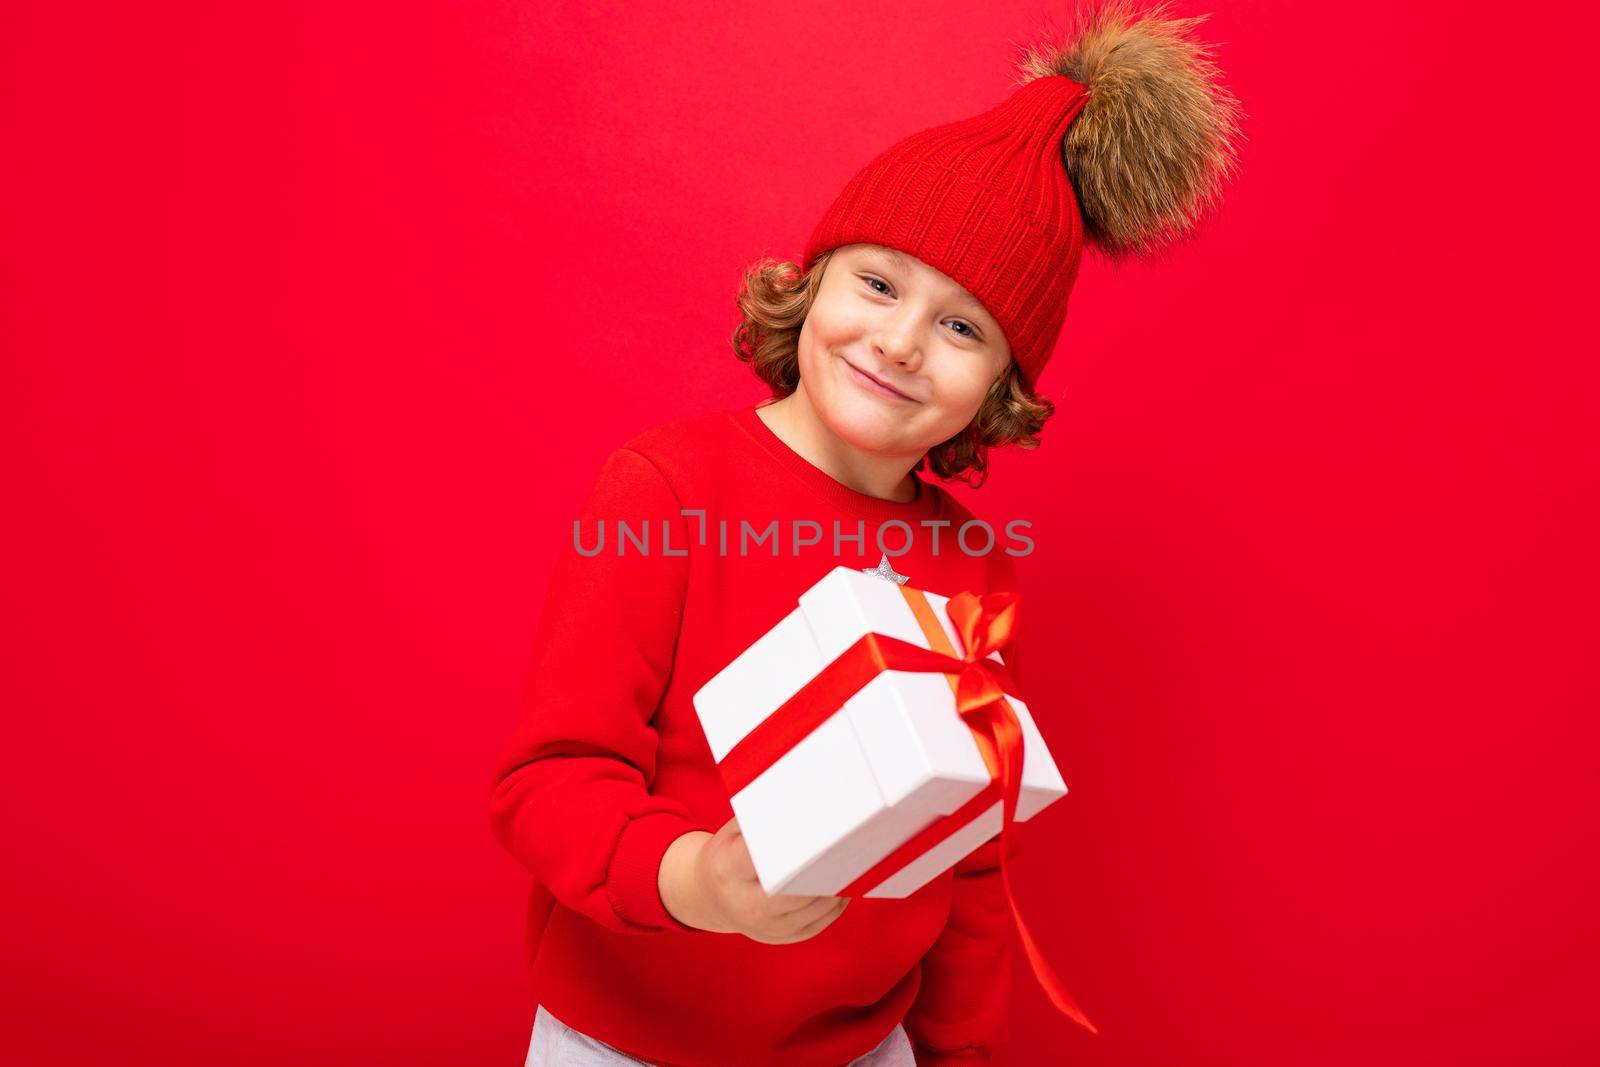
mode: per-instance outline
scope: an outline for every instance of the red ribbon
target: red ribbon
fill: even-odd
[[[1021,726],[1005,695],[1020,696],[1005,665],[986,657],[1014,641],[1018,623],[1019,598],[1012,592],[989,593],[980,598],[966,591],[949,599],[946,611],[961,641],[962,651],[958,657],[921,590],[899,586],[931,647],[925,648],[887,635],[867,632],[825,667],[729,751],[718,765],[730,795],[735,795],[836,712],[871,679],[886,670],[945,674],[955,695],[958,712],[972,731],[991,777],[991,784],[956,811],[935,821],[837,893],[848,898],[870,890],[968,824],[1001,799],[1000,867],[1002,882],[1017,930],[1037,980],[1057,1009],[1093,1033],[1097,1032],[1048,964],[1023,921],[1010,884],[1006,856],[1021,786],[1024,752]]]

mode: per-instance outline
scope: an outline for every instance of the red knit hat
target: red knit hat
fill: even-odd
[[[1207,49],[1186,35],[1207,16],[1169,20],[1165,3],[1146,14],[1134,14],[1126,0],[1112,0],[1082,14],[1061,42],[1047,40],[1026,50],[1017,65],[1022,86],[1001,104],[977,116],[913,134],[880,154],[850,180],[814,230],[801,264],[807,272],[824,252],[856,242],[895,247],[944,273],[976,296],[999,323],[1029,386],[1035,386],[1059,336],[1086,241],[1112,260],[1131,254],[1154,259],[1191,231],[1236,167],[1237,101],[1221,86]]]

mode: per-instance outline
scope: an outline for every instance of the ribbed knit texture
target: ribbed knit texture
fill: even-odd
[[[1083,221],[1062,156],[1062,138],[1087,99],[1085,87],[1063,75],[1033,79],[996,107],[977,116],[913,134],[884,151],[855,175],[823,216],[807,245],[802,266],[808,270],[823,253],[855,242],[893,247],[939,270],[973,293],[1000,325],[1029,384],[1035,384],[1058,339],[1082,254]]]

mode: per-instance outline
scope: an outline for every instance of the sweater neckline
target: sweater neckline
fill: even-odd
[[[869,519],[916,519],[937,516],[942,510],[942,492],[913,472],[912,476],[917,486],[917,495],[909,502],[887,500],[860,492],[838,481],[795,451],[771,430],[758,415],[757,406],[737,408],[729,412],[736,424],[786,469],[820,497],[843,511]]]

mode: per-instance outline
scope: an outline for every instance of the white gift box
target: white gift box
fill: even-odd
[[[971,729],[957,712],[955,698],[945,673],[889,670],[878,674],[841,707],[730,799],[762,886],[770,894],[835,895],[933,822],[952,813],[989,786],[991,778]],[[869,631],[927,647],[929,643],[901,589],[891,581],[842,566],[833,569],[799,598],[799,606],[696,692],[694,703],[714,757],[720,763],[732,748],[830,662]],[[901,898],[911,894],[1001,832],[1002,813],[999,799],[972,821],[865,893],[870,898]],[[1007,696],[1023,730],[1024,764],[1016,821],[1025,821],[1067,793],[1066,786],[1023,700]],[[946,613],[947,597],[923,592],[958,657],[962,642]],[[988,658],[1005,662],[997,651]]]

